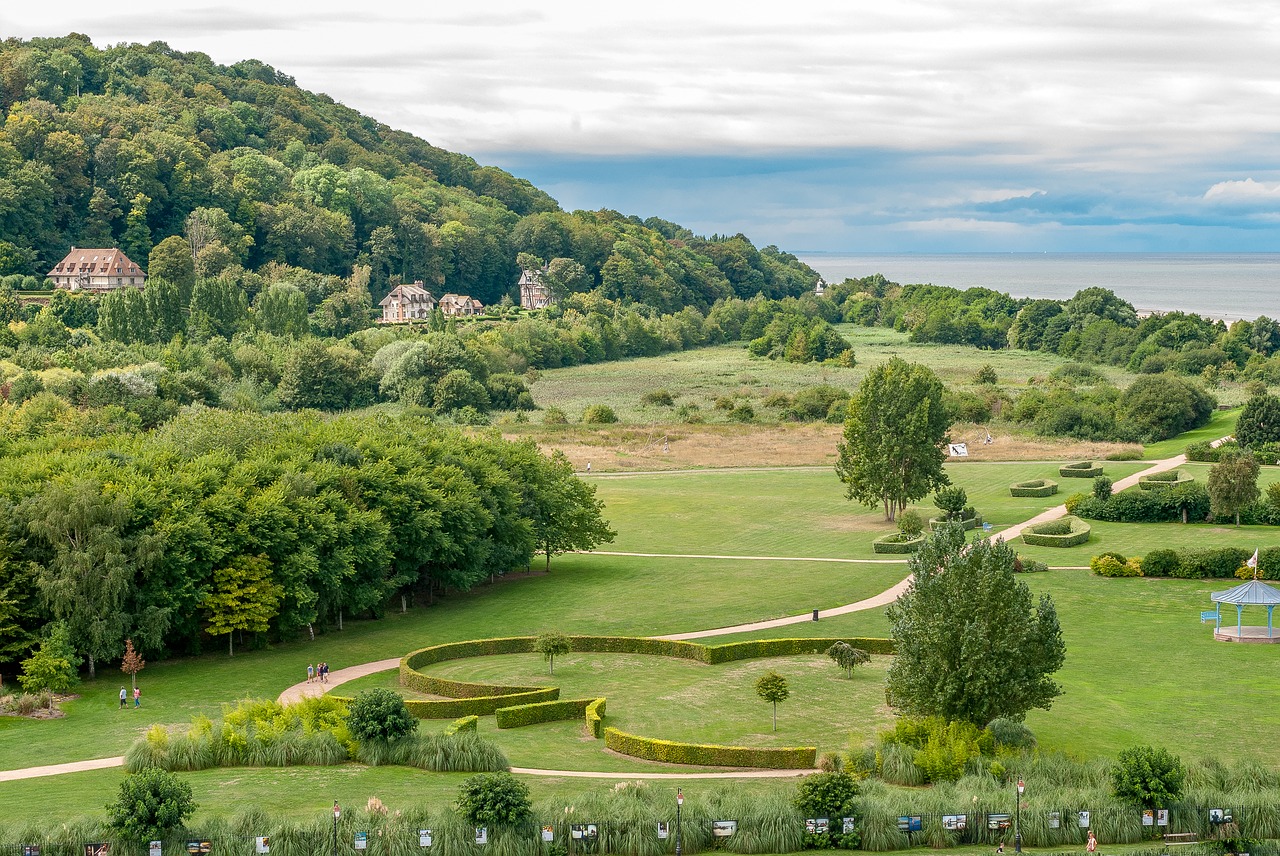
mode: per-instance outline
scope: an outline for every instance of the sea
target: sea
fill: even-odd
[[[794,254],[832,283],[879,273],[900,285],[925,283],[962,289],[981,286],[1016,297],[1068,299],[1080,290],[1096,286],[1105,287],[1133,305],[1140,313],[1182,311],[1231,322],[1263,316],[1280,320],[1280,253],[1217,254],[1073,253],[1004,253],[871,255],[809,252]]]

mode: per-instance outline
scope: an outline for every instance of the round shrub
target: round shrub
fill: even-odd
[[[898,528],[900,533],[910,538],[914,538],[920,535],[924,528],[924,521],[920,514],[914,510],[909,509],[900,513],[897,517]]]
[[[609,424],[616,423],[618,420],[616,415],[612,408],[607,405],[601,404],[592,404],[585,408],[582,415],[582,422],[585,424]]]
[[[566,413],[561,409],[557,407],[549,407],[544,411],[543,420],[543,424],[567,424],[568,421]]]
[[[1086,494],[1080,493],[1076,493],[1068,497],[1065,501],[1065,506],[1069,514],[1075,514],[1076,510],[1080,503],[1089,498]]]
[[[755,418],[755,413],[753,408],[749,402],[743,402],[731,410],[727,415],[728,420],[739,422],[752,422]]]
[[[139,840],[148,840],[183,826],[196,809],[191,785],[170,772],[154,767],[127,776],[121,784],[117,801],[107,806],[111,827],[129,837]]]
[[[457,809],[469,826],[513,826],[521,824],[530,818],[532,813],[528,786],[506,771],[478,775],[467,779],[459,790]]]
[[[995,368],[989,364],[984,364],[975,374],[973,380],[975,384],[989,385],[993,385],[998,382],[998,378]]]
[[[1111,479],[1105,475],[1096,477],[1093,481],[1092,488],[1092,494],[1095,499],[1106,500],[1112,496],[1113,488],[1113,483]]]
[[[672,394],[667,389],[657,389],[645,392],[640,399],[641,404],[645,405],[660,406],[673,406],[674,402]]]
[[[997,746],[1015,749],[1033,749],[1038,744],[1032,731],[1024,723],[1005,718],[997,718],[988,724],[987,729],[991,734]]]
[[[1180,563],[1177,551],[1170,549],[1158,549],[1152,551],[1142,558],[1141,565],[1143,575],[1150,577],[1176,577]]]
[[[1091,571],[1096,575],[1113,578],[1142,576],[1137,562],[1129,562],[1118,558],[1113,554],[1103,554],[1092,559],[1090,563]]]
[[[417,731],[417,720],[409,712],[401,694],[383,687],[359,692],[350,703],[347,722],[351,735],[362,742],[373,740],[390,741]]]

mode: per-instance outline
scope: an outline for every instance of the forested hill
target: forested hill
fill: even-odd
[[[563,212],[552,198],[526,181],[386,126],[326,97],[299,89],[292,78],[255,59],[221,66],[202,53],[179,53],[161,42],[96,48],[86,35],[0,42],[0,274],[42,277],[71,247],[119,247],[145,268],[153,248],[172,235],[188,239],[197,226],[196,276],[234,277],[272,263],[345,277],[356,264],[369,266],[374,301],[395,281],[423,280],[432,289],[470,294],[489,306],[511,292],[518,276],[517,255],[523,251],[553,265],[553,286],[564,293],[599,288],[605,298],[642,302],[669,313],[690,305],[705,311],[718,298],[798,295],[816,282],[817,273],[772,246],[758,251],[744,236],[700,238],[673,223],[611,212]]]

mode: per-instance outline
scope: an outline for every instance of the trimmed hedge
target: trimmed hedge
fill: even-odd
[[[590,698],[573,699],[543,702],[500,708],[495,711],[497,729],[517,728],[545,722],[569,720],[584,717],[587,708],[594,703],[603,700]]]
[[[1194,477],[1180,470],[1172,470],[1139,477],[1138,485],[1141,490],[1149,490],[1181,486],[1195,481]]]
[[[1210,512],[1210,502],[1207,490],[1203,484],[1192,479],[1184,482],[1172,483],[1168,489],[1148,490],[1125,490],[1106,499],[1082,495],[1077,502],[1068,502],[1068,510],[1079,517],[1110,522],[1144,523],[1151,522],[1182,521],[1185,512],[1187,522],[1198,522],[1204,520]],[[1251,519],[1250,514],[1254,507],[1267,508],[1267,503],[1255,503],[1242,511],[1242,522],[1253,523],[1269,521]]]
[[[757,747],[735,747],[706,744],[683,743],[631,735],[611,727],[604,729],[605,748],[633,757],[660,762],[704,766],[742,767],[773,769],[813,769],[816,764],[816,747],[769,748]]]
[[[400,666],[400,682],[402,686],[439,695],[460,694],[444,700],[405,700],[409,711],[418,718],[437,719],[494,714],[501,708],[514,708],[559,700],[559,687],[511,687],[437,679],[417,671],[418,667],[447,660],[507,653],[530,653],[536,637],[528,636],[465,641],[432,646],[414,651],[402,658]],[[573,651],[587,652],[630,653],[681,658],[709,664],[764,657],[823,653],[835,642],[842,641],[876,654],[893,654],[893,640],[861,637],[830,638],[765,639],[711,646],[690,642],[639,637],[603,636],[569,636]],[[587,725],[597,731],[599,722],[593,726],[587,711]],[[601,698],[598,714],[603,715],[604,706]],[[576,709],[574,715],[584,714],[584,709]]]
[[[479,719],[477,715],[469,715],[458,719],[445,729],[444,734],[452,734],[466,732],[477,732]]]
[[[929,526],[931,531],[935,531],[940,527],[949,523],[958,522],[962,524],[964,530],[970,530],[981,527],[983,523],[983,519],[981,515],[976,514],[972,517],[963,519],[959,521],[951,521],[941,517],[929,519]]]
[[[1058,490],[1057,482],[1047,479],[1039,479],[1010,484],[1011,497],[1044,497],[1056,494]]]
[[[606,709],[606,698],[599,698],[592,701],[587,707],[585,713],[585,721],[587,730],[591,733],[594,738],[599,739],[603,737],[603,721]]]
[[[1090,526],[1082,520],[1071,515],[1057,520],[1051,521],[1031,527],[1023,532],[1021,536],[1025,544],[1030,545],[1054,547],[1072,547],[1088,542],[1091,531]],[[1064,527],[1066,531],[1058,534]]]
[[[922,535],[903,541],[904,535],[897,532],[875,538],[872,543],[873,552],[879,554],[904,554],[911,553],[919,549],[924,543],[926,537]]]
[[[1076,462],[1060,466],[1059,471],[1060,477],[1069,478],[1093,478],[1103,474],[1104,468],[1102,464],[1094,461],[1084,461],[1082,462]]]

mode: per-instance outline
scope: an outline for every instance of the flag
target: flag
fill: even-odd
[[[1252,557],[1247,560],[1246,565],[1251,568],[1256,569],[1258,565],[1259,553],[1257,548],[1255,548],[1255,552]]]

